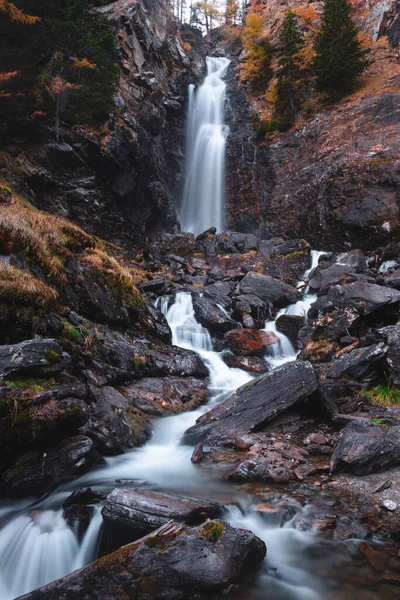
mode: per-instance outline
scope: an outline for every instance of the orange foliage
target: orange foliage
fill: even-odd
[[[0,0],[0,12],[4,12],[9,15],[9,16],[12,21],[19,22],[26,25],[31,25],[36,23],[41,20],[39,17],[27,15],[13,4],[7,0]]]
[[[79,59],[75,57],[73,59],[74,65],[76,68],[83,69],[94,69],[96,68],[96,64],[90,62],[85,56],[83,59]]]
[[[316,27],[316,23],[318,22],[319,16],[317,12],[313,6],[309,5],[306,6],[302,5],[293,11],[304,21],[302,22],[312,28]]]
[[[192,48],[191,44],[189,42],[183,41],[181,42],[181,46],[185,53],[188,54],[191,52]]]

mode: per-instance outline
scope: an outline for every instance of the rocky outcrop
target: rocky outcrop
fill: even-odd
[[[137,600],[182,600],[194,597],[205,600],[213,594],[228,588],[249,570],[254,569],[266,554],[265,544],[250,531],[234,528],[227,523],[211,521],[206,525],[195,528],[191,528],[171,522],[151,535],[125,547],[75,572],[40,589],[23,596],[19,600],[52,600],[56,598],[83,600],[90,596],[99,600],[107,600],[114,598],[129,600],[133,597]]]
[[[62,131],[59,142],[48,142],[38,149],[28,149],[18,156],[16,163],[23,173],[34,204],[83,224],[93,233],[114,241],[135,240],[156,230],[171,230],[178,225],[173,200],[179,198],[185,138],[185,107],[188,84],[196,82],[204,73],[203,41],[201,35],[189,27],[186,32],[180,32],[178,24],[168,12],[165,2],[158,0],[154,2],[118,0],[98,9],[108,18],[115,33],[122,68],[119,92],[115,96],[115,106],[108,122],[99,133],[92,133],[86,128],[76,128],[72,131]]]
[[[195,425],[186,431],[184,438],[185,442],[195,444],[201,441],[211,444],[220,445],[232,443],[237,437],[260,429],[275,417],[294,405],[310,397],[317,390],[317,380],[311,364],[307,362],[295,361],[276,369],[238,389],[234,395],[198,419]]]

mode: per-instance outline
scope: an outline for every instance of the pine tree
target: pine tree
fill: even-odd
[[[316,77],[316,86],[318,91],[325,92],[331,97],[340,97],[354,89],[356,79],[363,71],[368,63],[366,56],[368,51],[363,48],[358,36],[359,31],[351,18],[351,6],[348,0],[325,0],[321,27],[315,47],[316,55],[313,62],[313,66]]]
[[[300,88],[302,83],[301,78],[301,51],[304,47],[306,42],[303,34],[300,30],[297,17],[293,11],[289,10],[286,15],[282,24],[279,35],[280,40],[278,80],[277,83],[277,98],[275,106],[274,123],[276,128],[283,131],[292,125],[297,111],[300,105]]]

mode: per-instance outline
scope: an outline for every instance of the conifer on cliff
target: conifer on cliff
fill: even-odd
[[[363,71],[368,64],[367,55],[367,50],[363,48],[362,42],[359,38],[359,31],[351,17],[352,8],[349,0],[325,0],[321,28],[318,35],[315,47],[316,54],[313,63],[313,67],[316,77],[316,87],[318,91],[327,93],[331,98],[343,96],[354,89],[356,79]]]

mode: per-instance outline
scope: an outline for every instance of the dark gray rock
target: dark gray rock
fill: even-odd
[[[254,294],[265,302],[269,302],[278,307],[283,307],[295,302],[300,298],[300,294],[295,288],[267,275],[262,275],[258,273],[249,272],[240,283],[239,288],[241,294]]]
[[[31,375],[35,376],[39,376],[55,374],[61,372],[70,362],[70,358],[68,354],[63,352],[61,347],[57,341],[53,339],[35,339],[25,341],[18,344],[4,346],[0,346],[0,378],[5,377],[27,376]]]
[[[214,301],[208,298],[200,297],[196,294],[193,297],[193,305],[194,311],[197,321],[212,332],[225,332],[238,327],[238,323],[225,314],[226,313],[220,309]]]
[[[262,374],[268,371],[269,367],[266,361],[261,358],[254,356],[242,356],[235,354],[227,353],[222,356],[224,361],[230,368],[239,368],[251,372],[251,373]]]
[[[276,321],[276,326],[277,330],[287,336],[293,344],[297,344],[298,338],[299,333],[303,326],[306,319],[302,316],[296,315],[292,315],[282,314]]]
[[[226,523],[218,521],[210,521],[207,525],[193,528],[171,522],[145,538],[118,550],[109,556],[100,559],[84,568],[24,596],[19,600],[88,600],[89,596],[92,600],[133,600],[182,600],[192,598],[207,600],[214,594],[226,589],[248,570],[255,569],[265,556],[266,552],[265,544],[251,532],[243,529],[237,529]]]
[[[213,284],[209,285],[204,288],[204,296],[220,304],[228,311],[232,301],[230,297],[231,290],[231,286],[228,282],[218,281]]]
[[[234,297],[232,304],[234,318],[239,319],[241,318],[242,313],[250,314],[255,321],[261,324],[266,320],[269,312],[267,303],[254,294],[242,294]]]
[[[342,471],[349,471],[356,474],[361,475],[385,470],[400,463],[400,427],[388,427],[369,422],[360,422],[352,421],[345,428],[331,458],[331,472]]]
[[[5,471],[2,476],[3,492],[7,497],[40,496],[50,491],[60,484],[71,480],[87,472],[96,466],[104,464],[104,460],[97,452],[91,439],[82,435],[71,438],[60,444],[44,455],[37,452],[31,452],[20,457],[13,467]]]
[[[219,445],[232,443],[234,439],[243,435],[260,429],[275,417],[289,408],[311,396],[317,390],[317,380],[310,362],[296,361],[288,363],[241,387],[232,396],[198,419],[195,425],[186,431],[184,438],[185,443],[195,444],[202,442]]]
[[[326,372],[326,377],[334,379],[350,376],[357,380],[364,380],[377,372],[381,373],[386,363],[386,357],[387,349],[384,343],[380,343],[364,348],[358,348],[348,352],[339,357]]]
[[[165,524],[171,519],[191,525],[200,523],[209,518],[214,518],[220,515],[223,507],[219,503],[172,494],[167,494],[146,490],[117,488],[108,495],[106,503],[102,510],[103,517],[107,523],[115,524],[126,527],[140,535],[150,532]]]
[[[400,386],[400,325],[393,325],[380,329],[379,333],[384,339],[387,345],[387,360],[392,380],[395,385]]]
[[[400,303],[400,291],[375,284],[360,282],[348,283],[350,284],[336,285],[332,286],[328,292],[327,299],[330,304],[338,309],[346,307],[354,307],[360,314],[367,315],[384,306]]]

